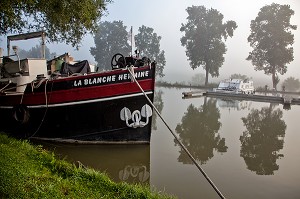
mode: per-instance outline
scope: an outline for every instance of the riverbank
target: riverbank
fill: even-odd
[[[11,138],[4,134],[0,133],[0,198],[155,198],[173,198],[149,189],[151,188],[140,185],[132,185],[125,183],[116,183],[109,179],[107,175],[91,169],[82,167],[78,167],[64,160],[57,158],[54,153],[51,153],[45,150],[40,146],[31,145],[28,141],[21,141]]]

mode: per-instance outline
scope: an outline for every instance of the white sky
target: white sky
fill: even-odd
[[[128,30],[132,25],[134,32],[137,32],[139,27],[143,25],[153,28],[158,35],[162,36],[161,45],[161,50],[165,50],[166,64],[164,72],[166,81],[179,82],[184,81],[188,82],[194,73],[204,73],[202,67],[193,71],[190,67],[185,54],[185,48],[181,46],[180,38],[184,35],[180,31],[181,23],[186,23],[186,19],[187,15],[186,8],[193,5],[198,6],[202,5],[208,8],[216,9],[224,15],[224,22],[228,20],[233,20],[237,22],[238,28],[236,29],[232,38],[228,38],[225,43],[227,47],[227,51],[224,64],[220,70],[220,78],[227,78],[234,73],[238,73],[253,77],[254,81],[261,79],[265,79],[271,85],[271,77],[266,75],[262,72],[256,72],[250,61],[245,60],[251,50],[247,38],[250,33],[250,23],[257,15],[261,7],[274,3],[283,4],[289,4],[295,13],[292,17],[291,23],[298,26],[297,30],[292,32],[295,36],[294,51],[294,61],[288,65],[288,71],[284,76],[280,76],[281,82],[286,78],[292,76],[300,79],[300,0],[154,0],[150,1],[142,0],[114,0],[114,2],[108,6],[108,15],[102,18],[102,21],[106,21],[121,20]],[[82,42],[82,47],[76,52],[73,47],[60,44],[55,44],[47,45],[51,51],[60,54],[69,52],[73,55],[75,59],[86,59],[93,63],[95,62],[89,51],[94,45],[94,41],[91,35],[87,35]],[[6,40],[2,38],[0,46],[6,53]],[[19,47],[27,50],[31,48],[32,42]],[[210,77],[208,81],[219,81]]]

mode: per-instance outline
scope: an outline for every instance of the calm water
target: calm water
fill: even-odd
[[[169,89],[157,87],[156,103],[166,121],[226,198],[247,199],[270,198],[287,199],[300,198],[300,119],[300,106],[292,106],[290,110],[284,110],[281,104],[275,104],[245,101],[224,101],[220,99],[200,97],[198,98],[182,99],[182,92],[189,89]],[[220,198],[174,139],[172,135],[159,118],[156,118],[153,124],[152,136],[150,145],[125,146],[111,145],[98,146],[54,145],[47,146],[71,161],[105,171],[116,181],[120,181],[148,183],[156,189],[175,195],[179,198]]]

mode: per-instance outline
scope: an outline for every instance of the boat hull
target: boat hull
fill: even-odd
[[[154,93],[154,68],[141,68],[136,70],[136,77],[139,83],[145,92],[143,93],[139,88],[136,83],[129,78],[125,80],[117,81],[120,76],[128,78],[129,74],[127,70],[115,71],[109,73],[80,77],[73,77],[68,80],[45,81],[37,88],[32,85],[28,85],[25,91],[24,95],[12,95],[0,96],[0,117],[1,123],[0,130],[21,138],[26,138],[39,139],[68,142],[95,143],[149,143],[151,135],[151,115],[142,116],[142,108],[146,106],[152,107],[144,94],[146,94],[151,101],[153,101]],[[107,79],[113,77],[114,81],[107,81],[97,85],[97,80],[101,79]],[[128,117],[126,121],[121,110],[125,108]],[[143,72],[148,75],[139,76]]]
[[[143,127],[132,128],[127,126],[125,121],[121,120],[120,116],[120,112],[125,106],[132,112],[136,110],[141,110],[142,106],[148,103],[144,95],[138,95],[136,96],[130,96],[118,99],[76,105],[41,108],[27,108],[26,113],[29,120],[25,123],[18,121],[14,118],[14,109],[9,109],[1,110],[1,115],[5,115],[10,116],[5,118],[0,117],[3,122],[2,129],[6,132],[11,133],[12,135],[24,138],[49,138],[49,141],[59,137],[61,141],[72,140],[107,142],[150,142],[151,123]],[[153,92],[147,96],[153,99]]]

